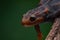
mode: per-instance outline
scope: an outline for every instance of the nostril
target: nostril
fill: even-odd
[[[24,25],[23,21],[21,24]]]
[[[30,17],[30,21],[35,21],[36,17]]]

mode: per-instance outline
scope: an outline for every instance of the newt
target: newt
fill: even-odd
[[[40,30],[39,24],[43,22],[54,22],[55,18],[60,17],[60,0],[41,0],[38,7],[32,9],[27,12],[25,12],[27,13],[23,15],[22,20],[22,25],[26,26],[24,27],[30,27],[28,26],[34,25],[36,32],[37,32],[38,40],[42,40],[42,32]]]

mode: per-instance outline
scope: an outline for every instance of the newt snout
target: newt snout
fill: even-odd
[[[42,5],[40,9],[39,7],[39,12],[36,8],[33,12],[33,10],[28,11],[27,13],[23,15],[22,22],[22,23],[25,27],[26,24],[26,26],[35,25],[40,23],[44,21],[45,17],[45,14],[49,13],[48,12],[48,8],[43,6]],[[31,14],[31,12],[32,12],[32,13]]]
[[[44,21],[44,17],[38,17],[40,18],[32,17],[28,17],[27,19],[23,18],[22,21],[22,25],[27,26],[38,24],[43,21]]]

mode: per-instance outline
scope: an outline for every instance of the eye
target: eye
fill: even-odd
[[[36,17],[30,17],[30,21],[32,21],[32,22],[36,20]]]

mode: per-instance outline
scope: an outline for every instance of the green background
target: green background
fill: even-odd
[[[39,0],[3,0],[1,1],[0,2],[1,6],[0,4],[1,9],[0,7],[1,11],[1,16],[0,14],[1,18],[1,22],[3,22],[1,24],[2,28],[1,26],[1,30],[0,34],[1,32],[1,38],[0,36],[1,40],[37,40],[37,37],[36,32],[34,28],[34,27],[25,28],[22,24],[21,26],[22,15],[28,11],[29,10],[33,8],[37,7],[37,6],[39,2]],[[44,40],[48,33],[51,27],[52,23],[50,22],[48,23],[44,23],[40,24],[40,28],[43,35],[43,40]]]

